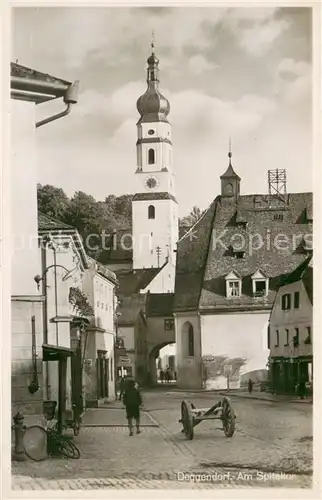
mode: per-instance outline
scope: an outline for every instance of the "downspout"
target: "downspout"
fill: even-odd
[[[69,114],[71,110],[71,105],[77,103],[78,92],[79,86],[79,81],[77,80],[72,84],[70,85],[64,95],[64,102],[66,105],[66,109],[63,111],[59,113],[42,120],[36,123],[36,128],[40,128],[39,127],[56,120],[61,118]]]
[[[48,306],[47,287],[47,279],[45,274],[42,282],[43,294],[44,298],[43,309],[43,326],[44,344],[48,344],[48,312],[47,308]],[[50,387],[51,387],[50,380],[50,372],[48,364],[48,360],[44,365],[45,371],[45,380],[46,394],[47,400],[51,400]],[[42,262],[42,268],[46,270],[47,265],[46,252],[46,248],[42,246],[41,250]]]
[[[54,276],[55,296],[55,316],[57,319],[58,315],[58,299],[57,280],[57,273],[56,254],[56,250],[53,246],[54,260]],[[57,320],[55,323],[56,331],[56,344],[58,347],[59,343],[58,324]]]

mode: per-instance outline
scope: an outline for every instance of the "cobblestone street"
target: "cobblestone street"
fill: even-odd
[[[12,488],[16,490],[41,489],[80,490],[112,488],[176,489],[181,488],[200,488],[205,489],[235,487],[277,487],[310,488],[312,484],[312,406],[288,403],[276,403],[231,397],[237,415],[235,435],[231,438],[226,438],[220,427],[220,422],[203,422],[195,430],[195,438],[189,442],[180,431],[180,403],[182,399],[191,400],[198,407],[209,407],[222,396],[202,393],[189,394],[159,391],[143,393],[144,409],[142,416],[142,434],[129,437],[122,403],[116,402],[103,408],[87,410],[80,435],[74,439],[81,452],[80,460],[52,459],[41,462],[12,463]],[[208,474],[207,480],[202,481],[183,479],[183,474]]]

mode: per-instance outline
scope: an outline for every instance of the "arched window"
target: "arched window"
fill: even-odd
[[[155,219],[155,207],[152,205],[151,204],[148,208],[148,218],[151,219]]]
[[[188,330],[188,356],[194,356],[194,334],[193,327],[190,323]]]
[[[148,163],[150,164],[154,164],[155,162],[155,153],[154,149],[149,149],[148,152]]]
[[[194,330],[192,324],[188,321],[184,323],[182,330],[182,341],[183,347],[184,357],[190,357],[194,356]]]

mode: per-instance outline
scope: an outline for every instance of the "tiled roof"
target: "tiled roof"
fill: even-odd
[[[137,294],[133,296],[124,296],[120,297],[120,307],[119,309],[121,314],[118,320],[118,325],[121,326],[131,325],[135,324],[141,311],[144,311],[145,309],[146,294]]]
[[[85,251],[83,243],[81,237],[78,232],[77,229],[58,220],[38,212],[38,233],[42,236],[49,234],[61,233],[65,234],[69,234],[72,238],[76,247],[79,252],[85,268],[89,267],[88,257]]]
[[[199,220],[179,241],[177,247],[177,256],[176,275],[175,290],[174,309],[195,309],[199,301],[207,254],[210,241],[211,229],[215,212],[216,211],[217,199],[214,201]]]
[[[162,316],[160,317],[168,316],[172,316],[173,312],[173,306],[174,294],[170,293],[163,293],[157,294],[149,293],[147,295],[146,308],[146,312],[147,316]]]
[[[75,231],[77,230],[73,227],[64,223],[61,221],[48,216],[39,212],[38,213],[38,231],[50,231],[50,230],[54,231],[65,230]]]
[[[166,192],[152,193],[139,193],[134,195],[132,201],[148,201],[171,199],[177,203],[177,202],[176,198],[170,193]]]
[[[116,263],[131,262],[133,258],[132,241],[132,228],[124,228],[122,229],[118,229],[112,234],[109,237],[105,243],[108,249],[102,251],[99,257],[99,261],[103,264],[107,265],[110,263]]]
[[[140,290],[145,288],[155,277],[161,270],[163,268],[149,268],[147,269],[142,269],[133,271],[116,271],[116,275],[119,283],[119,285],[117,293],[123,296],[131,296],[134,294],[139,293]]]
[[[205,214],[189,232],[178,243],[176,280],[174,310],[205,309],[220,309],[271,308],[282,276],[293,271],[307,256],[303,253],[296,252],[291,240],[296,236],[312,232],[311,226],[298,218],[312,203],[312,193],[295,193],[287,196],[285,209],[280,201],[270,199],[265,195],[244,195],[239,197],[237,204],[234,200],[219,197],[215,199]],[[225,277],[231,271],[236,271],[242,276],[242,296],[235,299],[227,299]],[[269,292],[267,297],[253,297],[251,276],[259,269],[269,278]],[[290,246],[287,250],[277,249],[273,239],[279,234],[289,238]],[[239,244],[240,252],[244,252],[243,258],[237,258],[228,250],[232,243]],[[242,214],[242,218],[248,225],[239,225],[236,219],[238,213]],[[264,245],[256,251],[255,247],[261,237]],[[253,250],[249,247],[253,237]],[[274,205],[274,209],[268,207]]]

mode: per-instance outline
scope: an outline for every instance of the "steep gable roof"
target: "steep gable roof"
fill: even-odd
[[[137,321],[140,314],[145,311],[146,295],[141,294],[137,294],[133,296],[122,296],[120,299],[120,306],[119,308],[120,312],[120,316],[118,320],[118,324],[120,327],[134,325]]]
[[[116,271],[115,273],[119,282],[118,293],[125,296],[132,296],[132,295],[140,292],[140,290],[144,290],[159,273],[163,269],[163,265],[161,268],[151,268],[135,270],[127,271]]]
[[[188,240],[187,235],[179,241],[178,248],[174,310],[181,311],[192,309],[199,310],[240,308],[270,308],[273,302],[282,276],[293,271],[303,260],[304,255],[296,253],[292,239],[304,233],[312,233],[311,225],[298,222],[299,215],[312,203],[312,193],[295,193],[287,195],[285,206],[283,200],[273,200],[266,195],[239,195],[237,202],[219,197],[212,203],[205,215],[194,227],[193,241]],[[242,279],[242,296],[237,298],[226,298],[225,276],[233,269],[238,272]],[[252,282],[251,278],[258,269],[269,279],[269,289],[268,296],[260,298],[253,296]],[[243,243],[241,259],[228,251],[233,242],[238,240],[239,246]],[[247,226],[234,224],[234,215],[239,212],[243,214],[243,220],[247,221]],[[280,234],[288,239],[288,248],[274,244]]]
[[[68,225],[57,219],[48,216],[40,212],[38,212],[38,230],[41,231],[48,231],[52,230],[54,231],[65,230],[78,231],[72,226]]]
[[[287,285],[300,281],[302,281],[306,289],[309,298],[311,303],[313,304],[313,260],[312,256],[310,256],[302,262],[293,272],[288,275],[283,279],[281,287]]]
[[[174,310],[196,309],[198,305],[201,288],[208,249],[211,242],[211,229],[217,204],[217,198],[214,201],[193,227],[182,236],[177,245],[177,257],[176,272],[175,287]]]
[[[168,316],[172,316],[173,312],[173,306],[174,294],[170,293],[161,293],[157,294],[149,293],[147,295],[146,308],[146,312],[147,316],[159,316],[163,317]]]
[[[72,238],[75,245],[79,253],[85,268],[89,268],[89,264],[88,257],[85,251],[83,243],[81,237],[78,232],[77,229],[72,226],[68,225],[57,219],[48,216],[38,211],[38,234],[43,237],[46,235],[68,235]]]
[[[109,249],[101,251],[99,258],[100,262],[107,265],[110,263],[127,263],[131,262],[133,258],[132,241],[132,228],[122,228],[116,230],[111,234],[109,236],[107,243]]]

